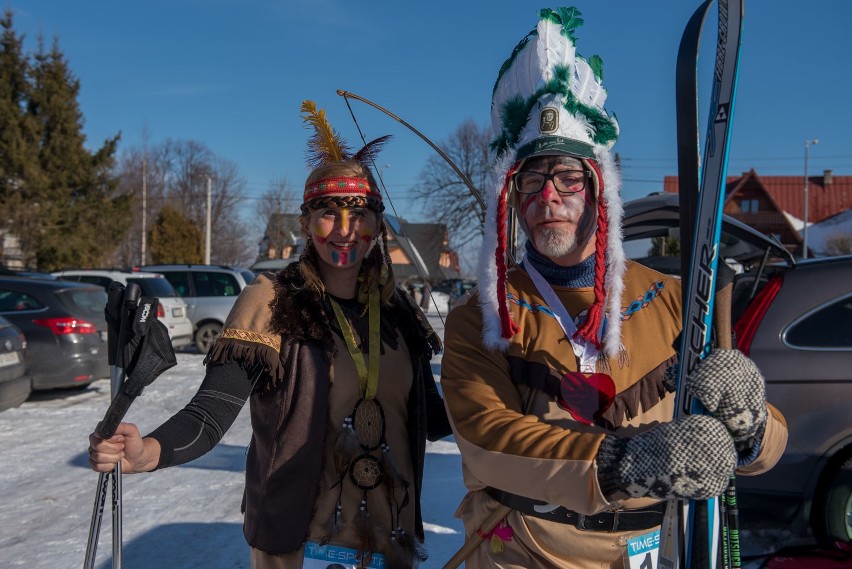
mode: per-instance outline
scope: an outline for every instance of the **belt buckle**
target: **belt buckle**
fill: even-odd
[[[595,516],[588,516],[578,513],[577,521],[575,525],[579,530],[586,531],[606,531],[610,533],[614,533],[618,530],[619,514],[619,510],[604,511],[604,513],[612,515],[612,520],[609,528],[602,527],[599,525],[591,524],[592,527],[587,526],[587,521],[589,518]]]

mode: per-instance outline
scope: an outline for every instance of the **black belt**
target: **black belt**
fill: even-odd
[[[486,488],[486,493],[502,504],[526,515],[554,522],[572,525],[581,530],[610,532],[643,530],[653,528],[662,524],[666,503],[662,502],[654,505],[639,509],[605,512],[594,515],[584,515],[561,506],[555,507],[546,503],[492,488]]]

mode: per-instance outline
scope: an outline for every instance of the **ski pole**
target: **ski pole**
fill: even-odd
[[[141,288],[136,283],[131,283],[126,287],[122,312],[121,324],[117,346],[116,356],[115,375],[111,383],[111,397],[115,398],[120,392],[125,379],[125,367],[128,362],[124,362],[123,350],[129,339],[132,320],[129,316],[136,306],[141,295]],[[113,473],[112,511],[113,527],[112,532],[113,552],[112,565],[113,569],[122,569],[122,475],[120,459],[115,465]]]
[[[112,393],[116,370],[116,359],[119,331],[121,327],[121,313],[124,302],[125,288],[122,284],[114,281],[109,287],[105,314],[108,320],[108,343],[107,352],[111,378],[110,388]],[[83,569],[92,569],[94,565],[102,520],[106,496],[109,486],[111,472],[99,474],[84,561]]]
[[[733,282],[735,273],[725,262],[719,262],[714,308],[714,331],[716,335],[716,344],[719,349],[733,349],[733,338],[731,324]],[[732,474],[724,494],[720,499],[720,505],[722,509],[722,519],[724,532],[723,549],[725,565],[728,569],[739,569],[742,564],[740,552],[739,529],[739,520],[736,496],[735,474]]]
[[[108,358],[111,370],[111,399],[115,398],[120,391],[125,378],[125,364],[122,354],[123,349],[129,338],[131,315],[141,294],[140,286],[132,283],[126,287],[114,281],[109,288],[106,310],[109,325],[108,332]],[[120,569],[122,564],[122,554],[121,465],[119,461],[111,473],[100,473],[98,482],[83,569],[93,569],[94,565],[105,503],[110,477],[112,477],[113,569]],[[96,430],[104,438],[110,438],[115,432],[103,433],[100,424]]]

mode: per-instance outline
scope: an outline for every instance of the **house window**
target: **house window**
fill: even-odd
[[[755,213],[759,211],[759,199],[745,199],[740,201],[740,207],[742,213]]]

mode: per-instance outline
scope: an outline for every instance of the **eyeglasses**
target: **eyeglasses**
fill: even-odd
[[[535,194],[542,190],[548,180],[551,180],[557,192],[561,195],[572,195],[580,192],[584,190],[591,172],[587,170],[567,170],[549,174],[544,174],[539,172],[529,171],[525,171],[514,174],[515,187],[519,193],[528,195]]]

